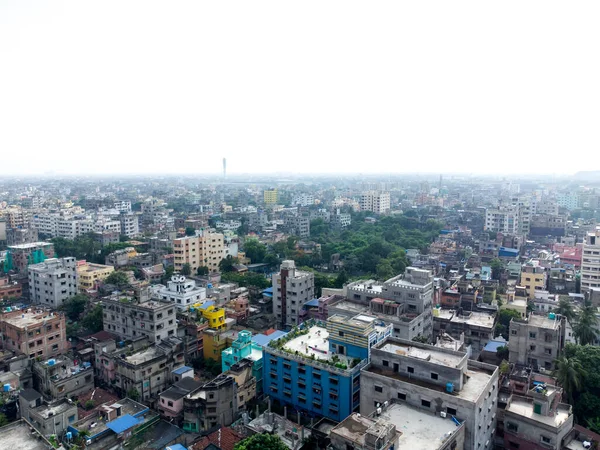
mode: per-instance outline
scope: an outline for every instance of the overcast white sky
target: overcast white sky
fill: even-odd
[[[527,172],[569,173],[600,168],[600,1],[505,1],[281,1],[52,1],[0,0],[0,174],[59,172],[64,173],[204,173],[221,171],[221,158],[227,156],[229,173],[286,171],[299,172]]]

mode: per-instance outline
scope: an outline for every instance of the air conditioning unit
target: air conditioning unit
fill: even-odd
[[[440,415],[442,418],[446,418],[447,417],[447,413],[444,411],[440,411]]]

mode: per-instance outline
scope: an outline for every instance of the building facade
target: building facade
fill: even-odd
[[[90,290],[97,289],[99,283],[103,281],[114,271],[114,267],[106,265],[90,263],[84,260],[77,261],[77,268],[79,287],[80,291],[84,292]]]
[[[195,280],[187,279],[184,275],[175,274],[167,284],[167,286],[160,285],[154,288],[153,287],[154,296],[163,301],[169,301],[175,305],[180,310],[187,310],[196,303],[202,303],[206,298],[206,288],[197,286]]]
[[[54,308],[58,308],[68,299],[74,296],[78,293],[78,283],[77,262],[74,257],[68,257],[64,258],[52,258],[38,264],[32,264],[28,268],[30,297],[32,302],[38,304]]]
[[[596,288],[600,287],[600,229],[596,229],[595,231],[587,233],[584,241],[581,262],[581,291],[584,293],[588,292],[590,288]]]
[[[182,271],[184,264],[189,264],[192,273],[196,273],[198,267],[208,267],[211,272],[218,271],[220,262],[224,257],[225,251],[223,234],[205,230],[201,230],[196,236],[190,236],[173,240],[174,264],[175,271]]]
[[[314,298],[314,273],[296,270],[294,260],[287,260],[282,262],[279,273],[275,273],[272,277],[273,293],[273,302],[274,306],[273,311],[276,316],[278,325],[283,329],[290,329],[300,323],[300,315],[305,304]]]
[[[361,194],[360,203],[360,211],[368,211],[372,212],[376,214],[385,214],[389,213],[390,209],[390,192],[368,191]]]

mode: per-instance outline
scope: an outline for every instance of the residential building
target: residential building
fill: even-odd
[[[175,306],[170,302],[152,300],[140,302],[128,296],[115,296],[102,299],[104,330],[120,336],[123,340],[134,340],[140,337],[147,336],[151,342],[158,342],[162,339],[175,336],[177,328]]]
[[[520,286],[524,286],[527,291],[528,300],[534,299],[537,291],[546,291],[547,275],[545,269],[540,266],[529,263],[522,266],[520,278]]]
[[[506,449],[519,448],[537,450],[549,449],[554,450],[561,450],[565,448],[585,448],[581,442],[574,442],[578,447],[565,446],[565,439],[572,429],[574,418],[571,405],[560,403],[562,389],[544,384],[538,384],[524,396],[513,394],[509,397],[504,412],[504,445]]]
[[[55,255],[54,245],[52,243],[42,242],[35,242],[32,243],[12,245],[7,247],[7,253],[4,268],[5,273],[10,270],[14,270],[18,272],[26,272],[28,265],[33,264],[40,263],[49,258],[53,258]]]
[[[285,226],[290,234],[297,236],[303,239],[310,237],[310,219],[308,216],[299,214],[300,215],[287,215],[284,220]]]
[[[265,204],[269,205],[276,204],[278,200],[278,193],[277,189],[267,189],[269,190],[264,190],[263,195],[263,200]]]
[[[496,366],[469,360],[466,352],[452,350],[395,338],[389,338],[372,347],[370,364],[362,369],[360,383],[360,415],[370,415],[392,398],[434,414],[452,416],[465,427],[465,450],[494,449],[494,435],[496,427],[496,405],[499,371]]]
[[[7,228],[26,228],[30,225],[31,221],[31,213],[26,209],[19,207],[12,206],[5,209],[0,209],[0,218],[4,218],[7,226]]]
[[[43,393],[45,399],[49,401],[53,399],[69,398],[90,392],[94,389],[94,377],[92,368],[90,363],[85,363],[79,364],[66,356],[57,356],[46,360],[34,361],[32,369],[34,381],[34,385],[39,392]]]
[[[381,326],[377,318],[365,315],[358,315],[350,319],[343,316],[330,316],[326,323],[315,321],[307,321],[291,332],[271,342],[263,348],[263,364],[264,368],[263,389],[264,393],[284,404],[309,413],[321,415],[337,421],[341,420],[360,407],[360,369],[368,362],[371,346],[392,334],[391,326]]]
[[[578,194],[575,192],[561,192],[563,193],[558,193],[556,199],[558,206],[566,209],[570,211],[578,208],[579,198]]]
[[[208,267],[210,272],[215,272],[219,270],[219,264],[224,257],[224,234],[214,232],[207,230],[202,230],[195,236],[189,236],[173,240],[174,265],[175,271],[181,271],[185,264],[189,264],[192,273],[196,273],[198,267]]]
[[[545,315],[537,315],[531,314],[525,319],[512,319],[509,328],[509,362],[521,365],[532,366],[536,371],[541,370],[551,371],[555,369],[555,362],[564,347],[567,336],[566,330],[567,322],[563,316],[553,313]]]
[[[368,191],[361,194],[360,203],[360,211],[368,211],[372,212],[376,214],[385,214],[389,213],[390,209],[390,192],[372,191]]]
[[[359,448],[366,450],[392,450],[398,447],[399,437],[404,434],[397,430],[396,426],[386,421],[365,417],[357,413],[352,413],[346,418],[332,429],[330,433],[331,444],[330,447],[333,450],[343,450]]]
[[[99,282],[103,281],[114,271],[114,267],[112,266],[91,263],[84,260],[77,261],[77,271],[80,291],[84,292],[97,289]]]
[[[246,404],[256,398],[257,392],[263,391],[259,388],[259,383],[254,375],[254,361],[248,359],[243,359],[232,365],[228,371],[224,372],[227,375],[233,378],[236,384],[238,410],[242,411],[247,409]],[[260,383],[262,384],[262,373]]]
[[[351,215],[348,213],[341,213],[339,209],[337,209],[335,214],[332,215],[331,219],[331,223],[334,228],[342,229],[347,227],[350,226],[351,222]]]
[[[303,193],[301,194],[295,195],[292,200],[292,205],[297,205],[302,207],[306,207],[314,204],[315,202],[314,196],[311,194]]]
[[[38,264],[33,264],[28,267],[30,297],[32,302],[38,304],[54,308],[58,308],[68,299],[74,296],[78,293],[78,283],[77,262],[74,257],[68,257],[64,258],[52,258]]]
[[[43,434],[36,430],[30,422],[22,416],[21,419],[4,426],[0,428],[0,441],[5,447],[10,449],[19,448],[29,450],[50,450],[54,449],[53,444],[46,439]]]
[[[234,365],[246,359],[251,360],[252,370],[251,374],[255,379],[259,392],[262,390],[263,372],[263,355],[262,346],[256,343],[252,339],[252,332],[244,330],[238,333],[238,338],[233,342],[231,346],[223,351],[221,359],[222,367],[222,373],[230,370]]]
[[[583,249],[581,263],[581,289],[582,293],[588,292],[590,288],[596,288],[600,287],[600,230],[598,227],[595,231],[589,232],[586,235],[583,245]]]
[[[42,401],[42,396],[36,391],[32,389],[27,389],[20,392],[19,401],[21,416],[41,434],[45,436],[55,435],[58,436],[67,431],[68,427],[74,424],[78,419],[78,411],[77,406],[74,402],[70,402],[65,399],[49,403]],[[22,447],[20,442],[18,447]]]
[[[560,267],[550,268],[548,276],[548,291],[553,294],[565,294],[576,292],[576,275],[574,270]]]
[[[122,212],[119,216],[120,233],[130,238],[138,237],[140,233],[139,228],[139,217],[137,214],[130,212]]]
[[[126,248],[117,250],[113,252],[106,256],[105,260],[105,264],[113,266],[116,268],[132,265],[130,261],[134,259],[138,254],[134,247],[128,247]]]
[[[120,212],[125,212],[123,213],[131,212],[132,208],[131,202],[129,201],[119,200],[121,201],[116,201],[114,204],[114,208]]]
[[[174,274],[168,282],[166,286],[162,285],[158,285],[151,288],[153,292],[153,296],[163,301],[168,301],[174,304],[180,310],[187,310],[196,303],[202,303],[206,298],[206,288],[197,286],[195,281],[179,274]]]
[[[520,229],[519,218],[519,210],[518,206],[512,205],[501,205],[496,208],[488,208],[485,212],[485,219],[484,230],[498,232],[513,234],[518,234]]]
[[[0,300],[12,298],[17,299],[22,296],[23,292],[22,284],[16,281],[10,281],[9,277],[3,277],[0,271]]]
[[[228,375],[222,374],[211,381],[205,384],[198,390],[191,394],[184,397],[184,415],[183,430],[190,432],[208,432],[213,431],[222,426],[229,426],[236,418],[238,409],[237,404],[237,387],[234,379]]]
[[[0,330],[2,337],[2,345],[4,349],[18,352],[29,356],[30,359],[38,358],[47,359],[65,353],[70,348],[66,334],[66,324],[64,314],[47,310],[30,308],[26,311],[12,311],[0,315]]]
[[[194,392],[202,387],[202,383],[196,380],[192,377],[188,377],[176,382],[170,387],[160,393],[157,408],[160,414],[166,419],[179,426],[183,420],[183,411],[184,397]]]
[[[6,231],[6,244],[9,246],[32,243],[39,241],[38,237],[38,233],[36,229],[32,228],[8,228]]]
[[[299,450],[306,447],[305,442],[311,439],[312,433],[308,428],[285,417],[273,412],[268,409],[264,413],[257,416],[244,426],[250,434],[259,434],[268,433],[278,437],[286,448],[290,450]],[[317,448],[325,448],[323,445]],[[317,445],[321,442],[316,442]]]
[[[476,360],[487,343],[493,339],[496,320],[496,314],[495,310],[480,310],[472,311],[461,309],[433,308],[433,328],[435,336],[440,336],[445,333],[456,339],[461,339],[461,334],[464,338],[465,345],[471,346],[471,358]]]
[[[277,322],[282,329],[289,329],[299,324],[300,314],[305,304],[314,298],[314,274],[310,272],[298,271],[293,260],[287,260],[282,262],[279,273],[272,274],[274,312],[277,318]]]

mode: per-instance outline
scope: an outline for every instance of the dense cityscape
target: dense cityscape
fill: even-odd
[[[581,172],[571,176],[482,176],[453,174],[319,175],[229,175],[224,159],[222,174],[207,176],[68,176],[6,177],[0,180],[0,447],[7,448],[224,450],[261,449],[413,449],[436,450],[535,449],[576,450],[596,447],[600,442],[600,217],[600,183],[595,172]]]

